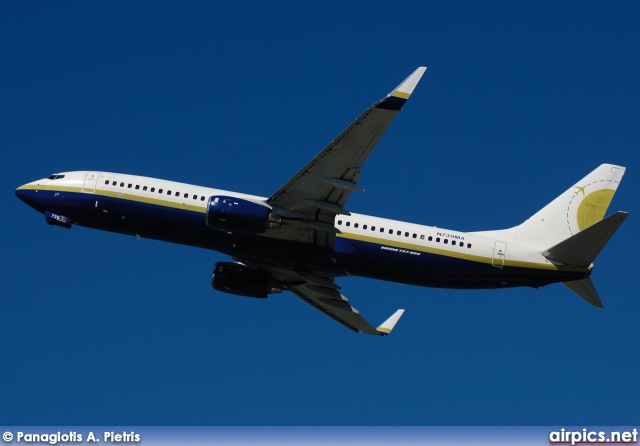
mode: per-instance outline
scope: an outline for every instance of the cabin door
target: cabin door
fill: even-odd
[[[95,172],[89,171],[91,172],[87,172],[84,183],[82,191],[86,193],[95,193],[96,186],[100,172]]]
[[[505,260],[506,252],[506,243],[497,241],[495,243],[493,256],[492,261],[492,266],[499,268],[503,268]]]

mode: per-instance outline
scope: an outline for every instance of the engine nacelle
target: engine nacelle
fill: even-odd
[[[240,263],[224,262],[215,263],[212,279],[212,287],[219,291],[232,294],[257,298],[267,298],[269,294],[282,292],[282,286],[277,283],[267,272],[254,269]]]
[[[281,223],[281,219],[277,216],[271,213],[271,209],[264,205],[250,201],[238,198],[226,196],[211,196],[208,201],[206,215],[206,223],[211,227],[233,233],[264,233],[267,229],[280,227]]]

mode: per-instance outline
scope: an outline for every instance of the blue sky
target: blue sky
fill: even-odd
[[[639,250],[636,221],[640,135],[640,7],[637,2],[540,2],[518,6],[508,2],[232,2],[37,2],[4,4],[0,20],[0,135],[3,293],[0,302],[0,355],[3,359],[0,414],[2,424],[79,425],[217,425],[221,424],[336,425],[615,425],[636,423],[640,414],[638,379],[640,288],[635,277]],[[44,218],[15,198],[15,187],[58,171],[91,170],[131,173],[269,196],[368,106],[384,96],[421,64],[429,67],[419,86],[365,165],[361,184],[368,192],[351,197],[349,209],[356,212],[466,231],[504,228],[518,224],[604,161],[629,167],[609,211],[626,210],[632,214],[598,258],[593,276],[606,308],[596,310],[559,284],[536,290],[467,291],[420,288],[356,278],[340,280],[343,292],[374,325],[400,307],[407,311],[389,338],[355,335],[286,292],[263,301],[217,293],[209,287],[212,265],[228,258],[213,252],[75,227],[69,231],[44,224]]]

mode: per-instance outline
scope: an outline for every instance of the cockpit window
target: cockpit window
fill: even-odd
[[[48,177],[47,178],[47,179],[52,180],[61,179],[65,177],[65,175],[57,174],[53,174]]]

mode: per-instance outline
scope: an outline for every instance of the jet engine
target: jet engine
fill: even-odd
[[[282,293],[282,286],[275,281],[269,273],[251,268],[240,263],[224,262],[215,263],[212,279],[212,287],[216,290],[231,294],[259,298],[267,298],[269,294],[278,293]]]
[[[258,203],[238,198],[226,196],[210,196],[207,206],[206,219],[207,226],[233,233],[263,233],[270,228],[277,228],[281,226],[281,219],[279,216],[272,214],[271,209],[265,205]]]

